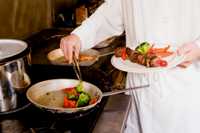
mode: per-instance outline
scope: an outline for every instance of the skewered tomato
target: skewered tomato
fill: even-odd
[[[126,48],[122,48],[121,58],[124,60],[126,60],[127,56],[126,52]]]

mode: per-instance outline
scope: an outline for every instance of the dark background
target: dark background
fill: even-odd
[[[77,26],[74,21],[75,21],[75,18],[74,13],[76,9],[77,8],[82,5],[86,5],[86,7],[88,7],[89,16],[103,1],[104,0],[0,0],[0,38],[9,38],[24,39],[35,33],[36,33],[44,29],[55,27],[62,28],[70,27],[74,28]]]

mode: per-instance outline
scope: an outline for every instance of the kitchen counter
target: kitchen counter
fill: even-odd
[[[110,96],[106,105],[93,131],[93,133],[123,133],[125,126],[125,122],[126,124],[127,117],[131,103],[131,99],[130,96],[122,94],[118,95],[112,96]]]

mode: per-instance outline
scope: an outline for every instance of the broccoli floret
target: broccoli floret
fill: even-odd
[[[80,82],[76,87],[76,91],[79,93],[83,92],[83,82]]]
[[[84,106],[88,104],[90,100],[90,98],[89,94],[85,93],[81,93],[79,96],[79,98],[77,102],[77,107],[79,107]]]
[[[140,53],[142,54],[146,54],[151,46],[148,42],[144,42],[142,43],[138,46],[137,46],[135,50]]]

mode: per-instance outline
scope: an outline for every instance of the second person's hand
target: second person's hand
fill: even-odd
[[[62,50],[64,54],[65,58],[68,62],[68,63],[72,63],[73,59],[73,54],[75,54],[75,57],[78,59],[81,46],[81,42],[80,38],[76,35],[75,34],[71,34],[71,35],[66,36],[62,38],[61,39],[60,43],[60,47]]]
[[[194,42],[189,42],[191,43],[186,43],[184,44],[180,47],[179,47],[177,51],[178,55],[184,55],[185,57],[185,58],[184,62],[183,62],[177,66],[179,66],[185,68],[186,68],[191,64],[193,63],[191,62],[198,60],[200,57],[200,49],[198,45]]]

